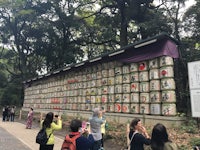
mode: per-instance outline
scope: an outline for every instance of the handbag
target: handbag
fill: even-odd
[[[125,149],[122,150],[130,150],[130,149],[131,145],[130,147],[132,141],[134,137],[137,132],[134,132],[128,145]]]

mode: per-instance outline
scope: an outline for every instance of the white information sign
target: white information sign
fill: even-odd
[[[188,70],[189,80],[190,94],[191,104],[192,112],[192,116],[195,117],[200,117],[200,61],[194,61],[196,62],[192,62],[188,63]]]
[[[196,62],[192,62],[188,63],[189,80],[190,91],[192,89],[200,89],[200,61],[194,61]]]
[[[200,117],[200,90],[191,90],[190,93],[191,100],[192,112],[192,116],[195,117]]]

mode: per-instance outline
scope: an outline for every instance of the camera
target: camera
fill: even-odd
[[[55,115],[56,118],[58,118],[58,115]]]

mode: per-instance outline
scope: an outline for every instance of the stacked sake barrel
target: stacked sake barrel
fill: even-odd
[[[69,110],[90,111],[96,107],[103,107],[107,112],[126,113],[141,114],[164,115],[176,115],[176,99],[173,66],[174,66],[172,57],[164,56],[150,60],[126,64],[116,61],[101,63],[92,66],[85,66],[77,70],[69,71],[64,74],[50,77],[42,80],[43,81],[36,81],[32,86],[25,88],[24,107],[32,107],[40,109]]]
[[[176,106],[175,101],[176,103],[175,88],[174,74],[173,67],[173,59],[170,57],[166,56],[162,56],[162,57],[154,59],[149,61],[149,66],[150,72],[149,70],[150,88],[150,103],[151,101],[150,108],[150,114],[158,115],[162,114],[163,115],[176,115]]]

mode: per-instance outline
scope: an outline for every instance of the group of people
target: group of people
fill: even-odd
[[[15,106],[10,107],[12,106],[4,106],[2,110],[2,117],[3,115],[2,120],[3,122],[8,121],[14,122],[15,116]]]
[[[70,130],[71,130],[69,134],[67,134],[66,138],[75,138],[75,146],[76,150],[99,150],[103,149],[104,144],[103,143],[103,136],[105,133],[105,126],[106,120],[104,114],[104,110],[101,108],[94,108],[92,117],[88,119],[87,125],[83,127],[83,124],[81,120],[77,119],[72,120],[70,124]],[[144,150],[144,145],[150,145],[148,150],[178,150],[177,145],[172,142],[169,140],[167,131],[165,126],[164,125],[159,123],[154,126],[152,132],[151,139],[147,132],[140,119],[137,118],[131,121],[130,128],[129,137],[130,141],[129,146],[130,150]],[[49,137],[48,142],[44,145],[40,145],[40,150],[53,150],[54,146],[54,136],[53,131],[62,129],[62,123],[61,116],[55,116],[52,112],[48,112],[50,113],[47,113],[45,119],[41,121],[41,128],[45,128],[46,130],[47,136]],[[66,150],[62,144],[61,149],[62,150]],[[102,131],[102,127],[104,128]]]
[[[75,143],[76,150],[99,150],[103,149],[103,138],[102,138],[105,133],[105,125],[106,121],[104,115],[103,117],[104,111],[102,108],[96,108],[93,110],[93,114],[91,118],[90,117],[87,123],[86,122],[87,125],[83,127],[83,123],[81,120],[77,119],[72,120],[70,124],[70,133],[67,135],[71,138],[76,137]],[[40,145],[39,149],[42,150],[53,150],[54,146],[54,136],[53,131],[62,129],[62,123],[61,116],[55,116],[52,112],[48,112],[50,113],[47,113],[45,118],[41,122],[41,128],[45,128],[46,129],[47,137],[49,137],[48,141],[47,141],[46,145]],[[62,150],[66,150],[65,149],[62,145],[61,148]]]
[[[150,145],[149,148],[149,150],[178,150],[177,145],[171,141],[169,140],[168,135],[166,128],[163,124],[159,123],[154,126],[152,132],[151,139],[147,132],[140,119],[137,118],[133,120],[132,121],[130,125],[130,130],[129,134],[130,144],[129,143],[130,150],[144,150],[144,145]]]

